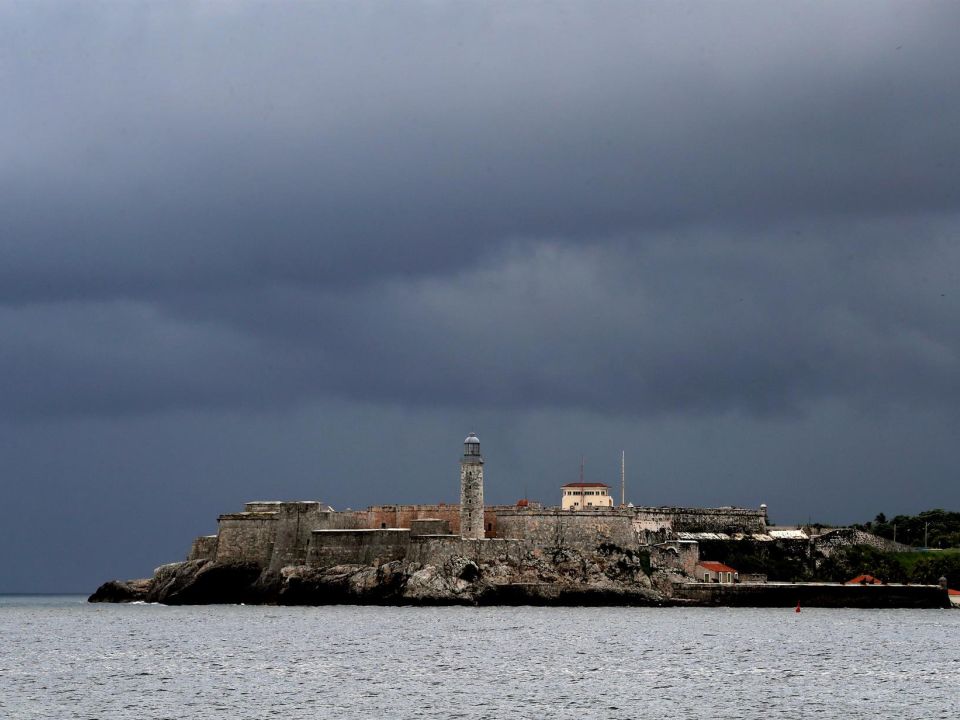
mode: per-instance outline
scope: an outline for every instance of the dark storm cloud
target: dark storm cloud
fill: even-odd
[[[339,507],[377,502],[456,501],[456,457],[462,433],[477,429],[486,445],[491,501],[507,503],[527,494],[550,503],[586,453],[591,479],[611,481],[626,448],[631,500],[648,503],[771,505],[776,520],[848,521],[960,502],[956,482],[960,339],[960,134],[960,8],[949,4],[855,3],[785,7],[762,3],[339,4],[169,3],[78,4],[0,3],[0,467],[10,519],[0,525],[0,590],[83,589],[111,575],[134,575],[181,555],[191,534],[212,530],[215,516],[255,497],[322,499]]]
[[[92,12],[49,5],[46,12],[7,7],[3,44],[5,135],[3,295],[8,301],[139,295],[222,285],[234,287],[291,282],[353,283],[387,276],[451,271],[461,265],[466,242],[478,253],[494,251],[508,238],[549,236],[594,243],[613,235],[700,224],[737,227],[826,215],[881,215],[955,210],[957,197],[958,50],[950,32],[958,13],[948,7],[878,12],[874,4],[793,15],[756,4],[732,10],[689,5],[672,10],[610,3],[601,10],[585,6],[392,9],[336,6],[202,11],[184,5],[111,7]]]
[[[958,307],[949,290],[958,204],[959,51],[949,30],[958,13],[949,7],[836,8],[793,14],[758,5],[729,8],[613,5],[431,8],[140,5],[81,10],[67,5],[4,8],[2,64],[4,97],[0,292],[7,345],[1,356],[6,413],[121,412],[173,406],[275,406],[330,396],[443,406],[464,397],[459,378],[473,376],[465,399],[492,406],[573,406],[613,412],[794,411],[804,396],[893,393],[953,396],[957,339],[949,319]]]

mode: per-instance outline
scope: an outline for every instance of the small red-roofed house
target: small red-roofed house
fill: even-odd
[[[948,589],[948,596],[951,603],[953,607],[960,608],[960,591],[952,589]]]
[[[846,582],[847,585],[881,585],[884,583],[877,578],[868,574],[862,574]]]
[[[739,574],[735,569],[723,563],[712,561],[701,561],[696,565],[695,576],[698,580],[703,582],[726,583],[732,583],[739,581]]]

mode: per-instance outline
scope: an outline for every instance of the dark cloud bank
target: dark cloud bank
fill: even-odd
[[[959,503],[960,353],[960,46],[954,40],[960,14],[952,5],[856,4],[792,9],[764,4],[275,5],[277,4],[0,4],[0,458],[5,502],[0,590],[84,590],[108,576],[145,574],[246,499],[316,497],[340,507],[383,501],[457,501],[456,464],[462,434],[476,429],[488,456],[490,500],[507,503],[524,494],[551,501],[585,454],[591,478],[613,480],[620,448],[627,451],[634,502],[770,505],[776,521],[846,521]]]

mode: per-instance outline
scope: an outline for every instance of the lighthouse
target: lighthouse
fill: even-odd
[[[475,433],[471,433],[464,439],[464,454],[460,461],[461,471],[460,530],[461,537],[468,539],[484,539],[483,461],[479,440]]]

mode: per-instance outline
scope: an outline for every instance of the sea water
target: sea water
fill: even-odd
[[[7,597],[0,597],[0,718],[20,719],[285,718],[815,718],[953,718],[960,709],[960,612],[953,610],[903,610],[771,609],[531,608],[445,608],[309,607],[89,605],[79,597]]]

